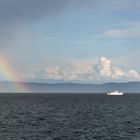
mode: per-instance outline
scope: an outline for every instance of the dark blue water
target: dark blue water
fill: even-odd
[[[129,95],[119,96],[110,96],[95,94],[33,94],[0,94],[0,140],[140,140],[140,95],[133,94]]]

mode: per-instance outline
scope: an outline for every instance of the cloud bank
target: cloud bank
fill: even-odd
[[[137,71],[133,70],[125,71],[120,68],[116,66],[108,59],[104,57],[101,57],[97,63],[89,65],[90,64],[84,65],[81,63],[75,63],[69,64],[65,66],[55,65],[49,65],[43,68],[41,68],[35,69],[29,72],[29,71],[25,74],[26,73],[22,73],[22,78],[28,79],[29,81],[41,79],[46,80],[54,80],[68,81],[66,82],[71,81],[92,82],[103,82],[118,81],[116,82],[123,81],[136,81],[140,80],[140,76]]]
[[[19,22],[20,21],[24,22],[27,21],[31,21],[38,20],[42,18],[53,14],[57,14],[64,11],[76,9],[86,7],[97,8],[97,7],[102,9],[113,10],[138,10],[139,12],[140,4],[139,0],[119,0],[115,1],[109,0],[0,0],[0,19],[1,23]]]
[[[66,11],[70,9],[72,9],[71,10],[76,8],[85,7],[86,5],[90,5],[91,3],[95,3],[95,1],[89,0],[52,0],[0,0],[0,18],[1,22],[6,23],[13,22],[17,22],[21,21],[23,22],[39,20],[40,19],[53,14],[57,14],[61,12]]]

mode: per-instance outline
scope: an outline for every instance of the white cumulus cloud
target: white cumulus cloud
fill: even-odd
[[[100,80],[100,79],[104,80],[102,79],[113,79],[124,78],[126,76],[125,72],[118,67],[114,66],[111,61],[111,60],[108,59],[104,57],[101,57],[99,61],[99,62],[94,65],[93,66],[93,74],[95,78],[96,79]]]
[[[106,76],[104,77],[109,76],[111,76],[111,61],[105,58],[106,57],[101,57],[101,58],[97,64],[93,65],[94,72],[95,76],[96,74],[100,76]]]
[[[27,78],[33,80],[42,79],[47,81],[48,80],[53,80],[74,81],[96,82],[100,82],[119,81],[131,81],[140,80],[140,76],[138,72],[134,70],[125,71],[118,67],[113,64],[111,60],[104,57],[101,57],[97,63],[89,64],[90,63],[84,64],[86,63],[80,63],[76,62],[70,63],[66,65],[59,65],[55,64],[51,65],[51,64],[45,66],[41,68],[38,68],[28,72],[25,74],[23,74],[24,78]]]
[[[137,71],[133,70],[131,70],[127,72],[128,79],[129,78],[131,78],[140,79],[140,76]]]

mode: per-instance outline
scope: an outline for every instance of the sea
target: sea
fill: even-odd
[[[4,93],[6,94],[0,94],[0,140],[140,140],[140,94],[126,94],[123,96],[108,96],[105,94],[73,94],[67,94],[69,93],[61,94],[44,94],[40,93],[36,94],[27,93],[23,94],[19,93],[13,94],[15,93],[10,94]]]

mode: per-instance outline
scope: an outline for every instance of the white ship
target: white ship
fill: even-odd
[[[116,91],[114,92],[107,93],[107,95],[119,95],[120,96],[124,94],[125,93],[121,92]]]

